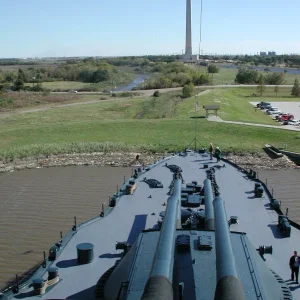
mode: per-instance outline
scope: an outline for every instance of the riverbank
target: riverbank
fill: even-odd
[[[170,155],[170,153],[158,153],[116,152],[96,152],[98,153],[69,154],[55,155],[24,158],[25,159],[18,159],[8,162],[0,161],[0,173],[10,172],[25,169],[31,169],[47,167],[74,166],[81,166],[85,165],[98,166],[129,167],[138,163],[144,164],[146,166],[151,164],[166,156]],[[298,166],[285,156],[277,159],[271,159],[264,151],[252,154],[236,154],[230,153],[224,154],[224,158],[229,160],[244,168],[250,168],[258,170],[277,170],[298,169]],[[138,154],[139,156],[139,161],[135,161]]]

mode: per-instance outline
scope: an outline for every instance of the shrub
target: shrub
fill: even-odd
[[[183,88],[182,93],[182,98],[187,98],[192,96],[194,92],[194,85],[192,84],[187,84],[189,85],[185,85]]]
[[[159,97],[160,96],[160,92],[158,90],[153,93],[153,97]]]

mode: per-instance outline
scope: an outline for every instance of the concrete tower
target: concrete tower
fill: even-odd
[[[190,56],[191,58],[192,54],[192,28],[191,21],[192,23],[191,16],[191,9],[192,11],[191,4],[191,0],[186,0],[186,44],[185,55],[186,57]]]

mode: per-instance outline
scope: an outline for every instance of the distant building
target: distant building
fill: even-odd
[[[276,56],[276,52],[275,51],[271,51],[265,52],[266,51],[261,51],[260,54],[260,56],[264,56],[262,57],[267,56]]]

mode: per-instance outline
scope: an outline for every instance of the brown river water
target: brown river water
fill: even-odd
[[[0,289],[4,287],[9,280],[31,268],[43,260],[43,250],[48,254],[49,248],[60,239],[60,232],[66,233],[74,225],[74,216],[76,216],[78,224],[100,214],[101,210],[101,203],[108,202],[108,198],[116,191],[117,186],[123,183],[124,177],[129,178],[133,168],[95,167],[81,166],[83,167],[64,167],[33,169],[29,169],[0,175]]]

